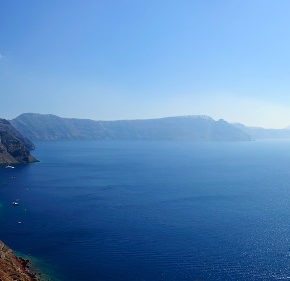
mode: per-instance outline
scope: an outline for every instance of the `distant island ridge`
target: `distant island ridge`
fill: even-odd
[[[60,140],[174,140],[197,141],[249,141],[257,139],[274,138],[290,138],[290,129],[268,129],[257,127],[251,127],[240,124],[229,123],[222,119],[216,121],[211,117],[203,115],[182,116],[151,119],[121,120],[113,121],[96,121],[88,119],[64,118],[50,114],[24,113],[9,122],[25,137],[32,140],[45,140],[49,141]]]

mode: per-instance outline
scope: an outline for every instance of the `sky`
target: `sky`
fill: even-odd
[[[290,125],[290,1],[286,0],[173,0],[0,0],[0,117],[11,119],[24,112],[49,113],[67,117],[88,118],[98,120],[137,119],[196,114],[208,115],[216,119],[222,118],[230,122],[239,122],[249,125],[270,128],[282,128]]]

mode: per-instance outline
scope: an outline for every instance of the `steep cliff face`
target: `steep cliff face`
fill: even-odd
[[[29,140],[24,137],[6,120],[0,118],[0,164],[10,164],[25,163],[36,162],[37,160],[30,154],[30,150],[34,148],[34,146]]]
[[[27,113],[19,116],[11,121],[11,124],[25,136],[33,140],[131,140],[174,140],[197,141],[249,141],[253,138],[235,126],[223,120],[216,121],[210,117],[204,116],[189,116],[171,117],[155,119],[107,121],[97,121],[82,119],[63,118],[49,114],[49,115]]]
[[[21,134],[9,121],[0,118],[0,131],[4,131],[17,138],[24,144],[26,148],[30,150],[34,150],[35,148],[34,144],[28,139]]]
[[[0,241],[0,280],[3,281],[10,281],[14,280],[25,281],[35,281],[39,280],[36,276],[35,274],[29,272],[28,263],[28,261],[23,259],[16,256],[15,255],[12,250],[7,247],[4,243]]]

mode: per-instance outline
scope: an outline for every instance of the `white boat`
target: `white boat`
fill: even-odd
[[[18,206],[19,204],[19,203],[15,201],[12,203],[14,206]]]
[[[16,167],[9,165],[8,165],[4,168],[9,168],[14,169]]]

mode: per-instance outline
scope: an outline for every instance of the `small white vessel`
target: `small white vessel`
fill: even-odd
[[[14,169],[16,167],[9,165],[8,165],[4,168],[9,168]]]
[[[12,203],[14,206],[18,206],[19,204],[19,203],[15,201]]]

